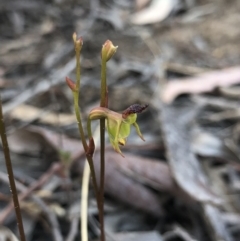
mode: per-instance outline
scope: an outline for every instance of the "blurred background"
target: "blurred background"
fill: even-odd
[[[0,80],[1,96],[12,160],[19,193],[30,192],[21,202],[27,240],[68,240],[80,240],[79,219],[84,154],[79,136],[74,113],[72,95],[65,82],[66,75],[75,81],[75,61],[72,37],[73,31],[83,38],[84,43],[81,54],[81,90],[79,104],[83,113],[84,125],[90,109],[99,105],[100,93],[101,47],[108,38],[119,48],[108,64],[109,109],[120,112],[133,104],[149,104],[148,109],[138,117],[138,123],[146,141],[142,142],[133,130],[123,151],[125,159],[113,151],[107,138],[106,155],[105,217],[107,240],[156,241],[237,241],[240,237],[240,68],[240,14],[240,1],[234,0],[120,0],[82,0],[37,0],[0,0]],[[17,233],[15,215],[9,203],[11,199],[2,148],[0,155],[0,240],[13,240],[10,232]],[[99,234],[98,214],[92,186],[90,184],[88,219],[89,240],[98,240]],[[99,174],[99,155],[97,149],[95,159],[96,170]]]

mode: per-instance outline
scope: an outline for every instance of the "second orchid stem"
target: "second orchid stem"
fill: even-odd
[[[74,108],[77,121],[78,125],[79,132],[82,142],[84,150],[86,154],[86,157],[88,161],[90,168],[93,184],[95,194],[97,202],[98,209],[99,211],[99,219],[101,219],[100,212],[101,214],[101,207],[99,199],[99,192],[97,182],[92,155],[88,155],[89,147],[86,141],[85,135],[81,119],[81,112],[79,108],[79,104],[80,82],[80,54],[82,46],[82,39],[77,37],[76,33],[73,34],[73,39],[75,48],[76,58],[76,85],[73,84],[70,79],[66,79],[72,91],[74,99]],[[100,235],[102,236],[101,241],[105,241],[104,234]]]

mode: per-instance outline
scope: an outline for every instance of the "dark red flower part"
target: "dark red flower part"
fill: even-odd
[[[132,105],[122,112],[122,116],[125,120],[130,114],[140,113],[144,111],[148,106],[148,104],[144,105],[136,104],[134,104]]]
[[[86,154],[87,155],[92,157],[94,153],[95,149],[95,145],[93,137],[92,136],[89,140],[89,146],[87,151]]]

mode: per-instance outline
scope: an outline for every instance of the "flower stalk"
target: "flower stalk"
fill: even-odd
[[[73,40],[75,48],[76,64],[76,85],[70,78],[66,77],[66,81],[69,87],[72,91],[74,103],[74,109],[77,121],[79,132],[82,142],[84,150],[86,154],[86,157],[88,161],[90,168],[92,179],[95,194],[99,211],[100,211],[98,188],[97,182],[94,165],[91,152],[95,151],[94,150],[93,145],[94,145],[93,138],[90,142],[90,146],[88,146],[83,128],[81,117],[81,112],[79,106],[80,84],[80,79],[81,81],[80,74],[81,74],[80,70],[80,54],[83,43],[82,38],[77,38],[77,36],[75,32],[73,35]],[[103,239],[100,241],[104,241]]]
[[[101,228],[101,232],[104,236],[103,241],[105,240],[104,229],[104,192],[105,170],[105,117],[104,117],[100,119],[100,182],[99,195],[100,213],[99,213]],[[116,51],[118,46],[114,46],[110,40],[107,40],[103,45],[101,55],[101,92],[100,107],[104,107],[107,108],[108,106],[108,101],[107,82],[106,76],[107,68],[107,61],[109,61]]]

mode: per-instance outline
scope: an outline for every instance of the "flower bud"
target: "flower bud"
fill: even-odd
[[[102,49],[102,55],[101,53],[102,59],[105,59],[106,61],[106,62],[111,59],[111,58],[115,53],[117,50],[118,46],[114,46],[112,42],[109,40],[108,40],[103,44]]]
[[[66,82],[69,87],[72,91],[77,91],[77,88],[75,83],[68,77],[66,77]]]
[[[82,47],[83,43],[82,37],[79,37],[78,39],[76,32],[74,32],[72,38],[73,36],[74,47],[75,45],[75,50],[76,52],[80,52]]]

